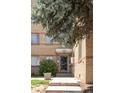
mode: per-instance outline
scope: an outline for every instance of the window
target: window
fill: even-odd
[[[51,56],[47,56],[46,59],[49,60],[53,60],[53,57]]]
[[[47,44],[51,44],[52,42],[52,38],[51,38],[47,36],[46,37],[46,42]]]
[[[39,44],[40,38],[39,39],[39,34],[32,34],[31,37],[31,43],[34,44]]]
[[[31,64],[32,66],[36,66],[40,65],[40,57],[38,56],[32,56],[31,59]]]

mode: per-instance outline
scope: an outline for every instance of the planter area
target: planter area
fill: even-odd
[[[50,81],[51,80],[45,80],[33,79],[35,80],[31,80],[31,85],[32,83],[31,88],[31,93],[46,93],[46,88],[47,88]]]
[[[44,73],[44,76],[45,80],[51,80],[51,73]]]

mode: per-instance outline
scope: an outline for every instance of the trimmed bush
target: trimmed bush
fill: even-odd
[[[44,73],[51,73],[52,76],[56,76],[57,68],[57,67],[56,63],[52,60],[44,60],[40,62],[40,68],[39,72],[42,77]]]

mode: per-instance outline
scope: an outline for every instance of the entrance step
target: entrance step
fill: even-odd
[[[72,73],[58,73],[57,72],[56,77],[73,77]]]
[[[57,78],[53,78],[53,79],[49,84],[48,88],[46,89],[46,93],[82,93],[82,88],[80,86],[80,80],[76,79],[77,78],[67,77],[55,77]]]
[[[80,86],[80,80],[78,80],[75,78],[54,78],[54,80],[52,80],[49,84],[49,86]]]
[[[50,86],[46,89],[46,93],[82,93],[82,88],[81,90],[80,86]]]
[[[80,83],[50,83],[49,86],[80,86]]]

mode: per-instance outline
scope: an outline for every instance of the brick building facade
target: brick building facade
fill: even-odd
[[[93,83],[93,35],[91,31],[90,36],[90,37],[86,39],[80,40],[79,44],[78,45],[73,47],[73,49],[69,49],[64,47],[57,42],[51,42],[51,38],[47,37],[45,32],[42,27],[42,25],[38,24],[32,24],[31,37],[32,41],[31,48],[31,73],[34,74],[39,74],[39,63],[44,59],[51,59],[55,61],[58,67],[58,73],[68,73],[68,72],[73,74],[74,76],[82,81],[82,83]],[[36,0],[32,0],[32,7],[34,7],[36,2]],[[73,52],[74,56],[74,58],[71,58]],[[71,61],[71,60],[73,59],[73,65]]]

